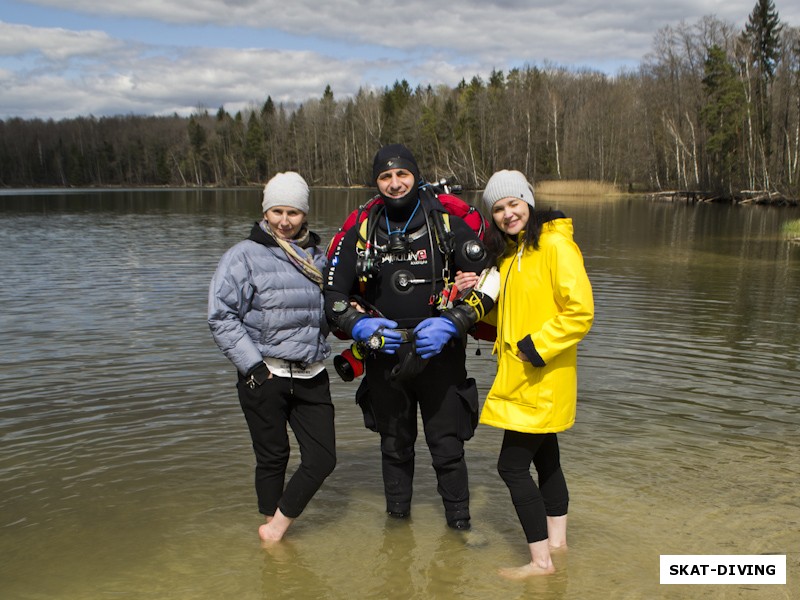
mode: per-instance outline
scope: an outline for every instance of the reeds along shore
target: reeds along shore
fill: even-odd
[[[604,182],[588,180],[543,180],[534,183],[536,193],[544,195],[595,196],[621,195],[623,192],[619,187],[613,184]]]

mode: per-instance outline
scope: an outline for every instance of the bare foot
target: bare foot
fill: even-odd
[[[262,541],[266,543],[272,543],[281,541],[284,532],[276,531],[270,525],[270,521],[260,526],[258,530],[259,536]]]
[[[294,520],[293,518],[286,517],[278,508],[273,517],[267,519],[267,522],[259,527],[259,536],[264,543],[272,543],[281,541],[287,530]]]
[[[547,567],[541,567],[531,562],[521,567],[511,568],[513,567],[499,569],[498,572],[501,576],[511,579],[518,580],[533,576],[548,575],[555,573],[555,567],[551,564]]]

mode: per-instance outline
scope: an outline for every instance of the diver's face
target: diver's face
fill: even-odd
[[[386,198],[400,199],[405,197],[414,187],[416,183],[414,175],[408,170],[401,168],[394,168],[381,172],[377,179],[377,186],[381,194]]]

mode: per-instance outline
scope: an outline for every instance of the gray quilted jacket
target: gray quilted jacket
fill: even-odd
[[[319,286],[304,276],[272,238],[256,223],[248,239],[236,244],[222,256],[209,288],[208,307],[208,322],[215,342],[240,373],[245,374],[266,357],[270,357],[306,363],[318,362],[330,356],[330,347],[326,341],[328,327],[323,308],[323,297]],[[306,250],[313,252],[316,265],[323,271],[326,261],[325,253],[318,247],[319,237],[311,233],[314,245]]]

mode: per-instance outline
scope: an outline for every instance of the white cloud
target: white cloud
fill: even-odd
[[[24,25],[12,24],[0,21],[0,56],[19,56],[27,54],[39,54],[50,60],[63,60],[78,56],[99,56],[106,52],[113,51],[121,47],[122,43],[111,38],[102,31],[85,31],[79,32],[56,28],[43,29]]]
[[[361,87],[384,87],[403,77],[412,83],[453,85],[463,78],[488,75],[491,70],[542,64],[611,69],[640,63],[652,47],[655,33],[665,26],[692,23],[709,14],[742,27],[756,0],[678,0],[672,3],[650,0],[561,0],[463,0],[457,3],[432,0],[407,0],[397,7],[372,0],[295,0],[289,4],[282,0],[111,0],[20,0],[20,4],[34,4],[62,11],[89,25],[83,31],[0,22],[0,119],[11,116],[56,118],[86,114],[160,113],[182,107],[244,106],[251,102],[262,103],[268,94],[277,102],[301,102],[320,95],[329,84],[338,98],[354,93]],[[776,5],[783,21],[796,25],[800,19],[800,2],[784,6]],[[166,33],[156,46],[145,33],[148,25]],[[103,29],[111,24],[117,28],[114,36]],[[130,19],[131,27],[119,30],[124,19]]]
[[[595,0],[568,0],[554,3],[550,0],[463,0],[456,3],[431,0],[407,0],[397,7],[373,0],[337,0],[329,3],[316,0],[295,0],[289,4],[282,0],[145,0],[135,3],[124,0],[37,0],[37,4],[95,15],[103,14],[181,24],[247,27],[278,30],[301,36],[314,35],[341,42],[367,44],[410,51],[429,48],[476,56],[488,52],[499,59],[510,60],[522,54],[550,55],[556,60],[570,62],[602,50],[611,53],[624,50],[625,58],[634,59],[640,57],[655,31],[664,25],[694,20],[712,13],[721,19],[743,24],[756,0],[681,0],[667,3],[648,0],[618,0],[599,3]],[[798,7],[777,7],[784,20],[800,17]],[[599,37],[611,44],[597,47],[591,43]]]
[[[15,116],[30,118],[45,115],[56,119],[91,114],[161,114],[175,110],[184,114],[200,106],[213,110],[223,105],[241,108],[251,103],[260,104],[270,95],[275,102],[291,103],[321,96],[327,84],[345,94],[353,94],[358,90],[364,65],[356,61],[337,61],[308,51],[288,51],[191,48],[174,49],[141,46],[135,49],[111,45],[102,62],[96,61],[91,64],[81,61],[81,69],[71,68],[50,72],[40,67],[26,72],[0,71],[0,105],[4,113],[0,118]]]

